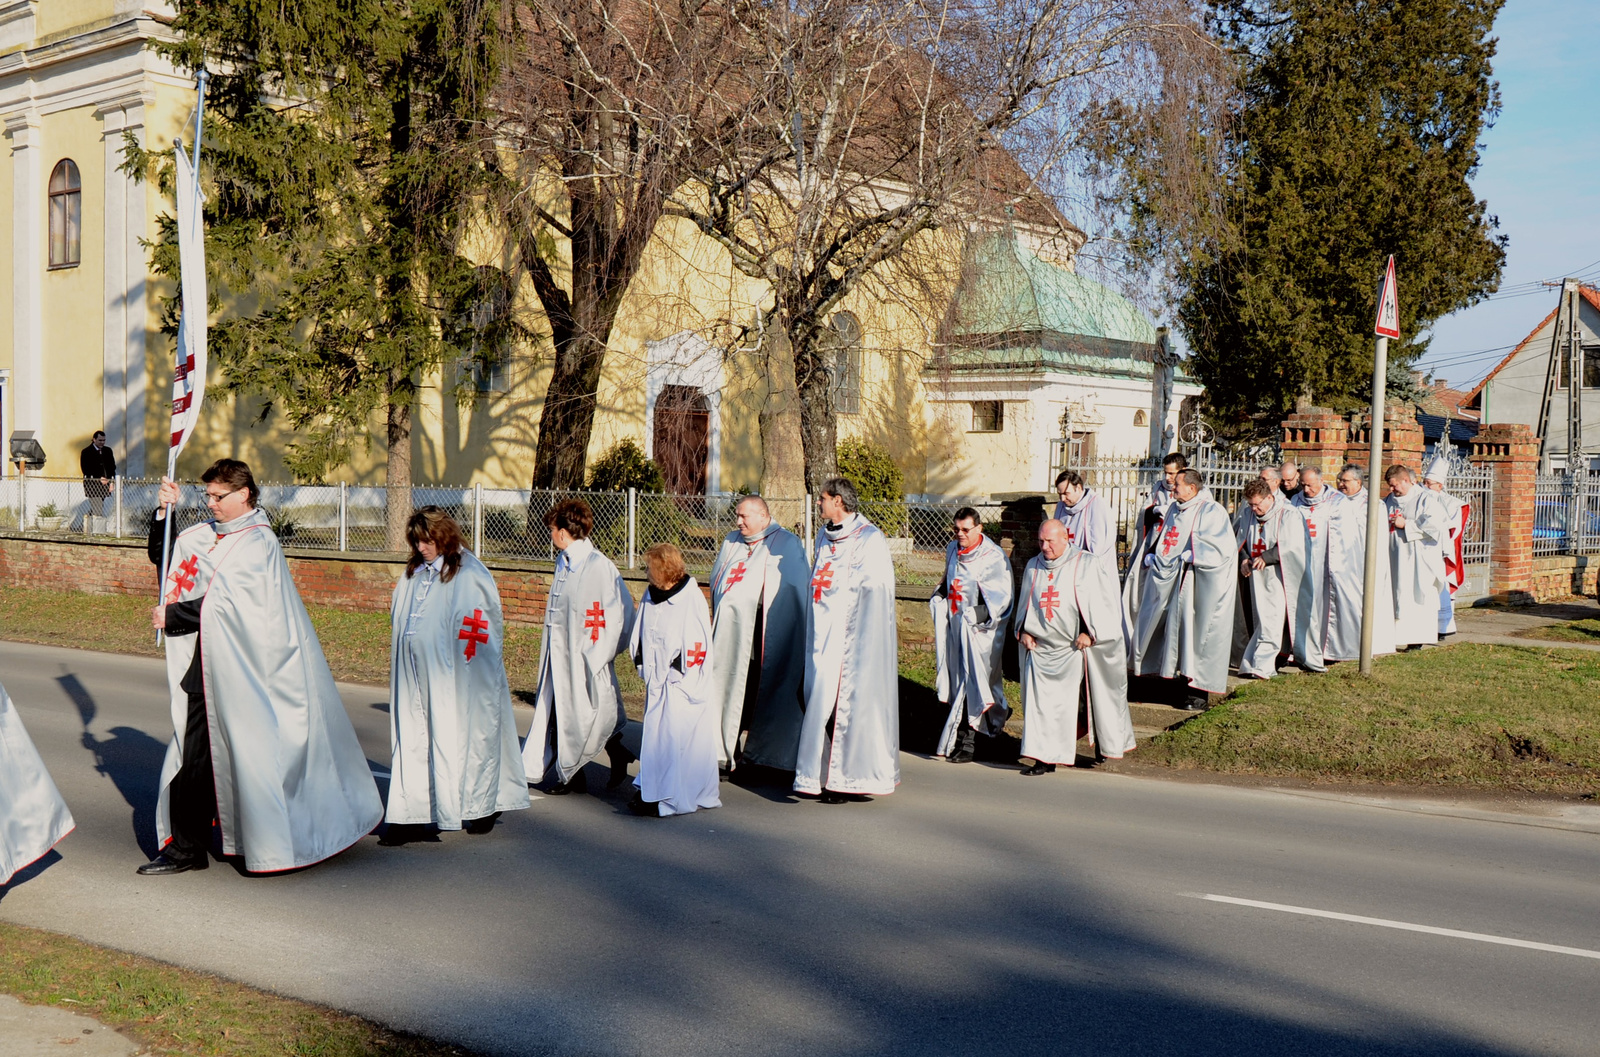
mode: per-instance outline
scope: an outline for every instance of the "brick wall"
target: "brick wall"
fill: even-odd
[[[1580,597],[1595,597],[1597,593],[1597,574],[1600,570],[1600,556],[1552,556],[1532,559],[1532,595],[1537,602],[1554,602]]]

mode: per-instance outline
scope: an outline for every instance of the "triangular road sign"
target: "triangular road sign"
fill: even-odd
[[[1379,336],[1396,339],[1400,337],[1398,318],[1398,306],[1394,257],[1390,255],[1388,260],[1379,298],[1374,331]]]

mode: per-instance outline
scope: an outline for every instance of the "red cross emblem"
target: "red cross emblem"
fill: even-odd
[[[1060,606],[1060,593],[1052,584],[1040,595],[1039,604],[1044,613],[1046,620],[1053,620],[1054,613]]]
[[[195,586],[197,578],[198,555],[192,555],[170,572],[169,579],[173,582],[174,586],[167,596],[167,603],[176,602],[182,594]]]
[[[1317,539],[1317,524],[1315,520],[1308,520],[1309,537],[1313,540]]]
[[[950,611],[952,615],[956,615],[959,611],[960,605],[964,599],[961,588],[961,580],[958,578],[951,582],[949,590],[949,597]]]
[[[744,561],[740,561],[728,571],[725,581],[725,588],[730,588],[741,582],[745,577],[746,565]]]
[[[687,653],[688,663],[688,667],[691,668],[702,665],[707,655],[702,643],[697,641]]]
[[[813,601],[819,601],[825,591],[830,590],[833,585],[833,576],[831,570],[831,560],[816,571],[811,584],[813,591]]]
[[[1076,536],[1075,530],[1070,527],[1065,527],[1065,533],[1067,541],[1069,545],[1075,542]]]
[[[1177,527],[1173,526],[1165,531],[1163,538],[1163,554],[1168,554],[1178,541],[1180,533]]]
[[[1263,537],[1258,537],[1253,544],[1251,548],[1251,554],[1252,558],[1259,558],[1263,556],[1267,548]]]
[[[591,630],[591,643],[597,643],[600,631],[606,627],[605,612],[601,604],[596,600],[585,614],[584,630]]]
[[[466,641],[464,656],[469,661],[475,657],[477,645],[489,643],[489,636],[487,630],[489,623],[483,616],[481,609],[475,609],[472,616],[463,618],[462,627],[458,634],[458,641]]]

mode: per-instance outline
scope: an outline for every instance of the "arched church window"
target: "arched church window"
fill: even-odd
[[[860,412],[862,384],[862,326],[852,312],[840,311],[831,317],[824,339],[832,382],[834,409],[838,414],[855,414]]]
[[[1148,421],[1146,412],[1142,410],[1136,410],[1133,420],[1134,427],[1147,427]]]
[[[49,211],[49,267],[54,268],[77,267],[81,259],[81,237],[82,191],[79,169],[71,159],[61,159],[52,172],[48,187]]]
[[[460,297],[453,343],[461,354],[460,366],[465,375],[470,376],[472,388],[482,394],[505,392],[509,389],[513,341],[516,329],[513,307],[514,297],[512,277],[498,267],[484,265],[476,269],[472,281]]]

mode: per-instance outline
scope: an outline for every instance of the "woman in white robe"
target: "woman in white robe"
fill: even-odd
[[[391,711],[391,770],[386,813],[388,828],[379,843],[390,847],[420,836],[425,825],[477,834],[489,832],[502,812],[528,808],[529,800],[512,703],[503,661],[504,623],[499,594],[491,572],[465,546],[460,526],[441,508],[427,505],[413,513],[405,533],[413,551],[392,596]]]
[[[15,874],[43,857],[74,828],[74,821],[44,765],[4,687],[0,684],[0,887],[6,886]]]
[[[645,712],[635,796],[628,809],[641,817],[667,817],[720,806],[718,785],[719,713],[713,706],[713,679],[708,659],[712,644],[711,621],[706,599],[695,579],[686,573],[681,552],[672,544],[655,544],[644,553],[651,582],[632,628],[629,651],[645,682]]]

